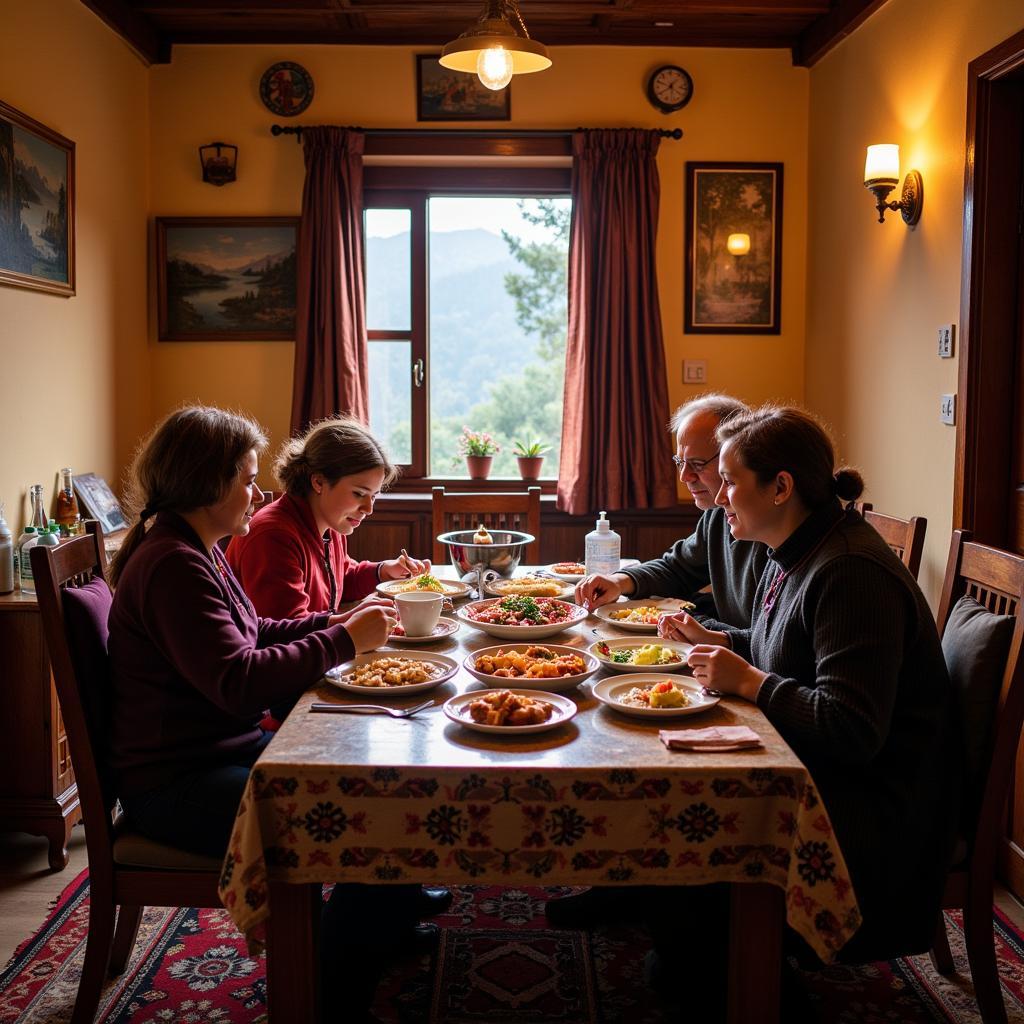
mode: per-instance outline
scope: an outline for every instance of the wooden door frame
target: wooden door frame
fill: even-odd
[[[953,514],[953,528],[970,529],[978,541],[1005,547],[1009,539],[1008,506],[1012,449],[1010,424],[1013,406],[1013,379],[1006,367],[1013,365],[1017,331],[1016,310],[1013,300],[1017,290],[1016,257],[1019,243],[1016,214],[1020,207],[1020,165],[1011,170],[1000,146],[1007,137],[1021,138],[1019,103],[1014,103],[1024,72],[1024,34],[1023,30],[968,64],[968,82],[958,385],[960,404],[957,427]]]

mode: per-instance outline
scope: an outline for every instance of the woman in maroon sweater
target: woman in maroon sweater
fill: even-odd
[[[333,665],[383,644],[395,623],[390,602],[368,602],[346,615],[312,614],[300,619],[277,621],[258,617],[218,549],[221,538],[244,535],[262,494],[255,483],[258,454],[267,443],[259,427],[248,419],[213,408],[191,406],[169,415],[142,446],[133,466],[133,501],[140,515],[113,564],[110,580],[116,587],[109,623],[112,678],[110,752],[122,807],[136,828],[158,841],[210,855],[223,855],[249,771],[270,738],[258,725],[267,704],[295,698]],[[343,984],[347,1006],[369,1005],[380,960],[414,924],[406,893],[397,901],[387,887],[337,886],[331,900],[331,920],[360,921],[359,936],[325,928],[323,975]]]

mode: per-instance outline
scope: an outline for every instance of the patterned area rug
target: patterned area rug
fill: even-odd
[[[382,982],[374,1011],[385,1024],[656,1024],[672,1019],[644,986],[642,963],[648,944],[642,928],[626,925],[598,929],[590,933],[551,929],[544,916],[545,899],[576,891],[568,888],[507,889],[484,886],[459,888],[450,913],[436,920],[444,927],[438,954],[396,964]],[[146,910],[129,971],[105,990],[97,1020],[109,1024],[253,1024],[266,1019],[266,987],[263,960],[247,956],[243,942],[224,910]],[[935,975],[927,957],[915,957],[858,968],[834,968],[819,974],[798,976],[798,986],[807,1007],[799,1016],[810,1024],[980,1024],[967,969],[959,917],[951,915],[949,932],[958,972],[946,979]],[[63,893],[38,933],[24,943],[0,977],[0,1023],[57,1024],[70,1018],[84,953],[88,914],[88,874],[84,871]],[[995,913],[1005,1000],[1011,1024],[1024,1024],[1024,939],[999,912]]]

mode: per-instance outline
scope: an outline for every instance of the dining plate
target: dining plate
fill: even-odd
[[[514,600],[511,598],[496,598],[467,604],[456,610],[456,617],[459,621],[482,631],[499,639],[510,639],[520,641],[531,641],[553,636],[584,620],[588,613],[582,607],[553,599],[537,599],[541,608],[553,608],[560,613],[564,612],[565,617],[556,621],[536,624],[505,624],[482,621],[473,617],[483,611],[504,601]]]
[[[687,656],[692,646],[688,643],[654,638],[650,639],[611,639],[598,641],[590,646],[589,651],[600,663],[603,667],[612,671],[625,673],[678,672],[687,665]],[[674,654],[678,660],[670,662],[649,662],[640,664],[630,661],[615,661],[614,654],[625,654],[632,657],[645,647],[659,647]]]
[[[657,615],[669,614],[682,610],[686,610],[693,607],[692,603],[679,599],[651,597],[640,600],[620,601],[598,607],[593,613],[596,617],[611,625],[629,632],[650,633],[657,633]],[[652,621],[630,621],[624,617],[619,619],[615,617],[646,608],[657,609]]]
[[[507,688],[515,695],[545,702],[552,706],[552,715],[546,721],[528,725],[503,725],[479,723],[473,720],[469,711],[469,705],[489,693],[496,692],[491,690],[473,691],[457,695],[447,700],[443,706],[444,713],[452,721],[474,731],[506,735],[518,735],[545,731],[562,725],[569,721],[577,712],[577,705],[572,700],[560,695],[546,691],[520,688]]]
[[[649,718],[668,718],[695,714],[708,710],[719,702],[719,697],[708,695],[700,684],[688,678],[682,679],[661,673],[636,674],[628,678],[608,678],[596,683],[592,689],[594,697],[615,711],[628,715]],[[684,707],[656,708],[625,705],[620,700],[636,687],[645,689],[662,682],[669,682],[684,693],[689,701]]]
[[[376,588],[377,593],[387,597],[393,597],[398,593],[419,591],[428,592],[441,592],[418,587],[413,580],[392,580],[379,583]],[[468,595],[472,589],[470,585],[461,581],[444,579],[437,582],[442,586],[444,596],[454,599],[462,598]]]
[[[567,561],[555,563],[542,567],[543,572],[563,581],[575,584],[583,580],[587,576],[584,563]],[[620,559],[619,565],[620,569],[639,564],[639,560],[634,558]],[[561,567],[570,565],[580,567],[578,572],[566,572]]]
[[[375,651],[359,655],[353,659],[327,671],[326,677],[332,684],[345,691],[366,696],[371,695],[375,699],[393,696],[406,696],[431,689],[454,676],[458,670],[458,662],[442,655],[416,651],[410,651],[399,654],[382,651]],[[417,682],[389,685],[369,685],[352,682],[352,674],[359,669],[376,661],[405,663],[410,662],[422,663],[430,678]]]
[[[571,600],[575,590],[575,585],[547,576],[538,576],[528,574],[510,579],[497,579],[483,585],[485,593],[495,596],[524,595],[536,597],[540,596]]]
[[[508,688],[512,686],[522,689],[540,689],[556,692],[572,689],[593,675],[600,666],[599,660],[589,652],[569,646],[519,643],[490,647],[469,654],[462,663],[467,672],[491,688]],[[585,667],[583,672],[559,676],[499,676],[479,670],[477,666],[478,660],[487,656],[496,656],[500,654],[523,654],[529,650],[549,650],[555,657],[572,655],[581,658]]]
[[[403,633],[393,632],[388,639],[388,644],[412,645],[433,643],[452,635],[461,628],[459,622],[447,617],[440,617],[432,633],[426,636],[408,636]]]

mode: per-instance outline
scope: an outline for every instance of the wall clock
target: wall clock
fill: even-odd
[[[693,82],[689,74],[682,68],[675,65],[665,65],[655,69],[650,75],[647,86],[647,96],[652,105],[665,114],[677,111],[685,106],[693,95]]]
[[[276,115],[288,117],[298,115],[308,107],[313,97],[314,83],[308,71],[299,64],[291,62],[279,62],[268,68],[263,74],[260,81],[260,97],[265,106]]]

